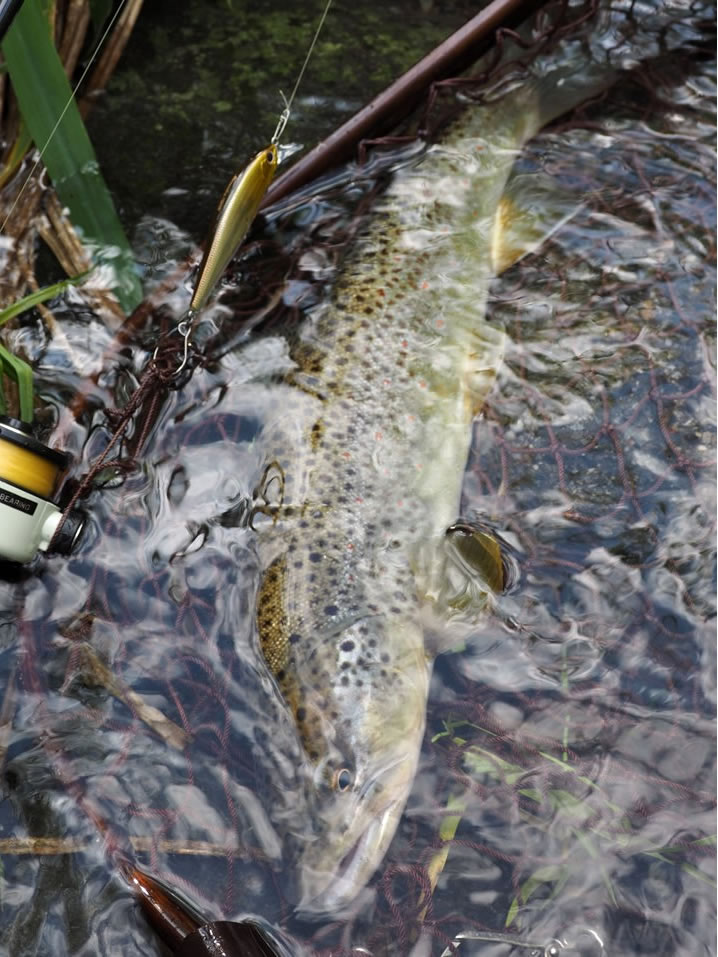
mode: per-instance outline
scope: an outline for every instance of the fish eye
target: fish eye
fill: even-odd
[[[270,148],[266,153],[265,155],[265,159],[267,163],[273,163],[274,161],[275,153],[274,155],[274,150]]]
[[[334,773],[332,780],[332,786],[335,791],[345,792],[350,789],[353,783],[353,777],[349,769],[343,768]]]

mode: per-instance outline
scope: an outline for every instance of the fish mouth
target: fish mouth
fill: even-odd
[[[301,895],[296,911],[302,915],[315,916],[329,914],[341,914],[354,902],[380,863],[392,839],[403,808],[403,801],[390,803],[367,824],[363,831],[339,859],[338,863],[324,869],[313,866],[307,862],[302,868],[300,876]]]

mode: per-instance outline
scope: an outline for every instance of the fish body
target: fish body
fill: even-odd
[[[354,900],[383,857],[394,834],[414,778],[422,742],[433,649],[427,636],[450,615],[457,569],[446,546],[446,529],[456,520],[473,419],[490,388],[503,351],[503,334],[484,320],[485,299],[495,268],[506,211],[502,198],[518,149],[549,119],[585,97],[592,81],[584,75],[547,108],[535,84],[490,108],[472,108],[416,163],[398,171],[341,271],[329,302],[306,321],[292,354],[295,366],[280,387],[279,414],[265,429],[266,468],[262,488],[263,500],[272,505],[275,521],[258,530],[264,570],[258,596],[257,621],[261,650],[294,717],[306,755],[314,828],[305,841],[299,864],[301,913],[335,912]]]

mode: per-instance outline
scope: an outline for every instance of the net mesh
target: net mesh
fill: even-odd
[[[128,858],[191,894],[210,918],[255,913],[292,935],[293,945],[317,954],[478,953],[511,953],[512,940],[563,941],[584,953],[641,954],[708,954],[714,937],[713,844],[715,795],[714,525],[714,62],[696,42],[708,17],[696,3],[690,11],[614,5],[617,48],[633,30],[651,62],[612,92],[532,142],[520,162],[520,173],[546,174],[581,201],[575,214],[536,252],[511,268],[492,288],[489,319],[507,329],[509,346],[495,389],[475,429],[461,512],[496,527],[520,568],[517,580],[460,653],[437,659],[421,766],[399,832],[370,890],[375,906],[361,915],[310,926],[293,917],[293,878],[277,833],[293,831],[301,817],[297,775],[302,753],[255,652],[252,611],[258,570],[247,519],[259,463],[256,449],[269,382],[282,369],[282,333],[318,301],[346,242],[371,207],[370,189],[341,187],[271,220],[264,239],[239,265],[241,286],[224,294],[235,319],[218,317],[197,332],[207,360],[153,414],[151,438],[135,470],[110,467],[96,478],[85,545],[70,561],[52,559],[42,574],[8,570],[2,589],[6,800],[0,803],[5,918],[0,938],[7,953],[144,953],[153,939],[111,865]],[[98,382],[70,439],[89,467],[107,442],[106,406],[122,406],[137,384],[130,355]],[[38,370],[58,409],[68,405],[70,390],[51,356]],[[76,349],[86,339],[88,319],[68,313],[64,327]],[[235,325],[244,311],[259,332]]]

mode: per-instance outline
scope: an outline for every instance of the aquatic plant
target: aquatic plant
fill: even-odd
[[[42,162],[61,202],[68,207],[72,223],[92,253],[95,264],[109,267],[111,278],[110,284],[125,311],[129,311],[140,302],[142,293],[132,254],[107,187],[102,177],[94,150],[86,131],[63,65],[54,43],[49,9],[39,0],[25,0],[2,43],[3,55],[21,114],[14,145],[25,143],[29,137],[42,152]],[[15,164],[20,149],[16,147],[10,161]],[[72,36],[73,45],[77,47],[77,37]]]

